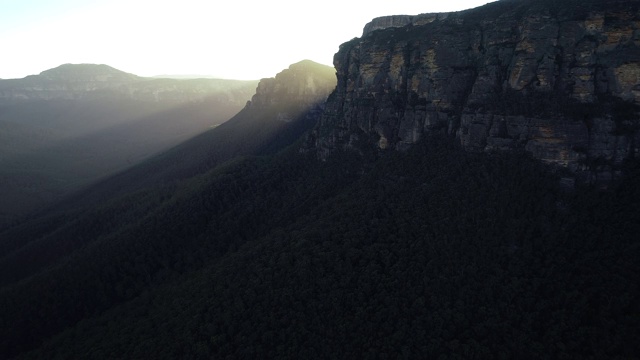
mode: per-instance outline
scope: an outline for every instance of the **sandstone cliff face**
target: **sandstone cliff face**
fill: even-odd
[[[567,168],[580,176],[611,177],[624,159],[635,156],[640,145],[638,113],[640,98],[640,13],[638,1],[588,1],[504,0],[467,11],[442,15],[425,14],[423,24],[416,21],[419,17],[394,17],[378,19],[367,25],[363,37],[343,44],[334,59],[338,80],[337,88],[330,98],[325,114],[309,139],[321,158],[339,148],[361,149],[372,146],[382,149],[404,149],[431,132],[446,134],[470,151],[524,149],[538,159]]]
[[[188,79],[184,80],[147,78],[141,77],[118,70],[106,65],[86,64],[65,64],[53,69],[44,71],[38,75],[29,76],[23,79],[0,80],[0,102],[10,102],[34,100],[59,100],[124,99],[140,101],[184,103],[198,101],[205,99],[211,100],[212,95],[218,101],[225,103],[244,105],[247,99],[253,94],[257,81],[246,81],[215,79]]]

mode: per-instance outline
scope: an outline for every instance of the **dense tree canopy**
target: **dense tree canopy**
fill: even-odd
[[[76,217],[72,222],[49,218],[29,247],[2,257],[26,267],[19,272],[3,272],[3,287],[0,293],[2,354],[31,358],[449,358],[629,358],[638,354],[638,240],[640,205],[637,167],[629,166],[627,180],[604,192],[587,187],[565,192],[554,174],[522,154],[470,154],[438,139],[429,139],[405,153],[383,153],[370,162],[348,153],[338,154],[322,164],[291,149],[274,156],[242,158],[170,185],[138,191],[79,214],[56,215]],[[67,244],[73,255],[55,257],[45,269],[27,259],[48,254],[60,244]]]

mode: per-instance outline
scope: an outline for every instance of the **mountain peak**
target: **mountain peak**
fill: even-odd
[[[49,80],[60,81],[86,82],[88,81],[95,82],[93,81],[101,82],[106,81],[127,82],[141,79],[136,75],[127,73],[104,64],[71,64],[69,63],[41,72],[40,76]]]
[[[334,70],[332,66],[321,64],[311,60],[306,59],[300,61],[296,63],[291,64],[288,68],[292,70],[299,69],[328,69],[332,71]]]

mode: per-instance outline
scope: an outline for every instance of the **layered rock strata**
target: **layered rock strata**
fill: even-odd
[[[466,11],[439,16],[426,13],[424,23],[416,22],[420,17],[392,17],[375,20],[365,28],[364,36],[343,44],[334,58],[338,81],[336,90],[329,99],[325,114],[309,139],[311,145],[322,159],[339,148],[404,149],[430,133],[446,134],[470,151],[493,151],[523,149],[542,161],[564,167],[581,176],[604,178],[613,177],[624,160],[638,154],[640,144],[638,112],[640,99],[640,1],[575,1],[555,2],[543,0],[520,1],[504,0]]]

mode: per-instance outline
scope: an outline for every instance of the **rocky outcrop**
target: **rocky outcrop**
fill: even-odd
[[[53,69],[44,71],[38,75],[33,75],[22,79],[0,80],[0,102],[10,102],[34,100],[85,100],[109,98],[119,100],[125,99],[138,101],[183,103],[204,100],[215,96],[215,101],[236,104],[243,106],[253,93],[258,81],[247,81],[216,79],[188,79],[180,80],[176,79],[146,78],[120,71],[107,65],[87,64],[65,64]]]
[[[591,1],[503,0],[440,18],[429,13],[423,18],[433,20],[420,24],[416,22],[420,17],[388,17],[375,20],[365,28],[364,36],[343,44],[334,59],[339,84],[327,104],[327,110],[308,140],[321,159],[337,149],[404,149],[432,132],[451,137],[469,151],[493,151],[523,149],[540,160],[569,169],[580,176],[604,178],[615,176],[617,167],[626,159],[637,155],[640,146],[638,105],[640,100],[640,1]]]
[[[335,89],[336,83],[335,69],[329,66],[319,64],[309,60],[303,60],[278,73],[275,77],[262,79],[257,86],[255,94],[247,104],[247,108],[253,110],[277,112],[276,118],[289,123],[301,113],[324,103],[331,92]]]

